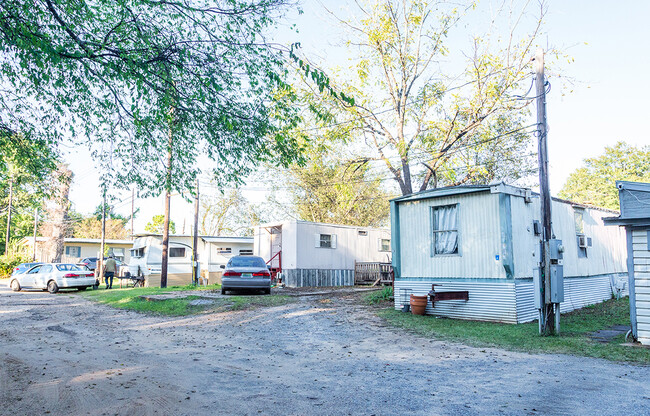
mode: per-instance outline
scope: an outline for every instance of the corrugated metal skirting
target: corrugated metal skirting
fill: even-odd
[[[434,308],[429,301],[426,311],[427,314],[461,319],[502,322],[507,323],[523,323],[538,319],[538,313],[534,306],[533,289],[532,279],[518,279],[514,281],[494,282],[481,282],[471,281],[461,282],[438,280],[419,280],[397,279],[394,284],[395,292],[395,309],[401,309],[404,303],[408,303],[410,294],[425,295],[430,291],[432,283],[441,284],[435,290],[440,291],[448,291],[467,290],[469,294],[469,301],[443,301],[436,303]],[[589,305],[598,303],[611,298],[613,283],[619,279],[619,274],[580,278],[568,278],[564,280],[565,301],[561,305],[561,312],[565,313]]]
[[[582,278],[568,278],[564,279],[564,297],[565,301],[560,306],[561,313],[565,313],[607,300],[611,298],[613,293],[612,289],[614,281],[618,281],[618,274],[612,275],[605,275]],[[516,284],[517,314],[517,322],[521,323],[536,320],[538,317],[538,313],[534,306],[533,289],[533,284],[532,279],[517,279]],[[625,291],[623,295],[628,294]]]
[[[317,269],[286,269],[282,271],[284,283],[288,287],[317,287],[340,286],[354,286],[354,270],[339,270]]]
[[[514,282],[459,282],[438,280],[434,281],[417,281],[396,279],[394,284],[395,292],[395,309],[401,309],[403,301],[408,303],[410,294],[425,295],[431,290],[431,283],[442,284],[435,289],[438,291],[454,291],[467,290],[469,294],[469,301],[458,300],[440,301],[433,308],[430,302],[427,306],[426,313],[432,315],[443,316],[451,318],[487,321],[494,321],[508,323],[516,323],[516,307],[515,286]]]

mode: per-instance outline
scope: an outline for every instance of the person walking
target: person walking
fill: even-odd
[[[112,289],[113,278],[117,270],[117,264],[112,254],[106,261],[103,268],[104,272],[104,277],[106,285],[106,289]]]

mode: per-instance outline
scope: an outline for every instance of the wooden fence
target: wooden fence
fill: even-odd
[[[393,284],[393,272],[391,263],[373,262],[355,262],[355,284],[361,285],[368,284],[377,285],[375,284],[389,285]]]

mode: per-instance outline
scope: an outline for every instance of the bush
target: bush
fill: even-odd
[[[0,278],[9,278],[11,275],[15,267],[22,263],[30,262],[32,260],[23,255],[17,254],[8,256],[4,255],[0,256]]]
[[[386,301],[390,300],[393,296],[393,286],[385,286],[381,291],[375,292],[371,294],[367,297],[367,302],[370,304],[377,304]]]

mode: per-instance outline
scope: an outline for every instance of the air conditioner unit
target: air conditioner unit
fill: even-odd
[[[581,235],[579,236],[578,237],[578,246],[581,248],[587,248],[588,246],[587,236]]]

